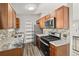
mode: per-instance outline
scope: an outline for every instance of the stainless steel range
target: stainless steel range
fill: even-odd
[[[40,42],[40,48],[42,52],[43,52],[45,56],[49,56],[49,42],[52,41],[60,40],[60,38],[59,37],[48,35],[50,36],[42,36]]]

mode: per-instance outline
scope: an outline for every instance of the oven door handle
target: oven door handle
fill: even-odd
[[[40,39],[41,42],[47,46],[50,46],[42,40]]]

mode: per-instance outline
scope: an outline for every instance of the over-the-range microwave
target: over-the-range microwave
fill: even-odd
[[[45,28],[56,28],[56,18],[55,17],[53,18],[48,19],[45,23]]]

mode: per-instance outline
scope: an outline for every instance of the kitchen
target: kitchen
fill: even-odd
[[[71,40],[72,40],[74,39],[70,37],[77,35],[76,34],[72,35],[71,36],[72,32],[73,32],[71,22],[72,24],[73,15],[71,14],[75,13],[74,15],[76,14],[74,10],[75,10],[75,6],[79,5],[78,4],[66,3],[0,3],[0,56],[67,56],[74,55],[75,53],[73,54],[73,49]],[[78,28],[74,30],[74,31],[78,33]],[[77,16],[74,16],[74,20],[76,17]]]

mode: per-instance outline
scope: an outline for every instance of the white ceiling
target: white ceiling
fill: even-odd
[[[25,5],[30,4],[28,3],[12,3],[13,6],[17,14],[35,14],[46,13],[54,10],[58,7],[62,5],[68,5],[65,3],[29,3],[32,4],[36,4],[37,6],[37,8],[33,11],[27,11],[29,10],[25,9]]]

